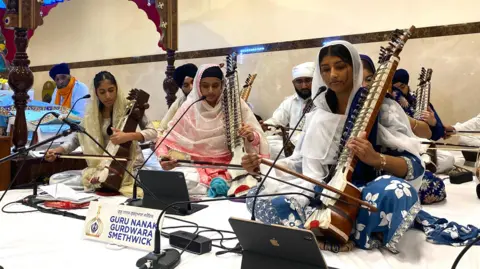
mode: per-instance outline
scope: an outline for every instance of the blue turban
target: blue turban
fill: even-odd
[[[189,64],[182,65],[175,69],[173,76],[173,78],[179,88],[182,88],[183,83],[186,76],[193,78],[195,78],[198,69],[197,66],[191,63],[187,63]]]
[[[408,85],[409,81],[409,76],[408,72],[404,69],[397,69],[395,73],[392,80],[392,84],[394,84],[398,82]]]
[[[360,56],[361,60],[365,62],[368,66],[364,66],[368,69],[373,73],[375,74],[376,70],[374,63],[370,57],[366,55],[362,54],[360,54]]]
[[[64,63],[63,63],[55,65],[50,71],[49,74],[52,79],[55,80],[55,78],[58,74],[69,75],[70,75],[70,70],[68,64]]]

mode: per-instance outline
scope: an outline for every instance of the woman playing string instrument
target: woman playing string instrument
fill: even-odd
[[[125,115],[127,100],[123,93],[118,87],[116,79],[110,72],[102,71],[95,76],[93,80],[94,88],[91,94],[91,100],[87,107],[84,118],[81,124],[89,134],[93,136],[104,148],[110,142],[116,145],[122,144],[129,141],[133,141],[130,152],[130,159],[134,161],[128,163],[128,169],[132,172],[144,162],[144,159],[140,148],[137,142],[152,141],[157,138],[157,132],[151,122],[144,116],[139,124],[142,131],[138,132],[125,133],[118,129],[114,128]],[[103,155],[104,152],[88,137],[83,134],[76,134],[71,136],[69,141],[54,149],[49,150],[45,156],[47,161],[54,161],[58,154],[66,154],[70,153],[80,146],[85,155]],[[85,187],[91,187],[96,179],[91,176],[101,161],[87,159],[88,168],[83,171],[82,180]],[[131,195],[133,188],[133,179],[126,173],[119,192],[127,196]]]
[[[413,221],[420,208],[417,192],[424,171],[418,150],[420,145],[413,137],[407,117],[397,103],[389,99],[384,99],[377,121],[368,137],[363,132],[360,136],[349,139],[346,145],[359,159],[352,178],[352,183],[362,190],[361,198],[377,207],[379,212],[371,212],[362,207],[359,210],[354,231],[351,237],[359,248],[370,249],[385,246],[393,252],[397,252],[396,245],[400,238]],[[343,41],[334,41],[322,48],[317,58],[312,88],[312,95],[316,95],[321,86],[329,88],[315,99],[316,111],[307,114],[306,129],[301,142],[291,157],[280,161],[281,164],[316,180],[328,181],[330,167],[336,166],[337,161],[336,157],[344,127],[350,125],[351,115],[358,106],[358,101],[365,92],[362,86],[362,66],[359,54],[350,43]],[[311,210],[308,206],[308,200],[301,197],[280,197],[278,198],[258,200],[255,210],[257,218],[263,222],[303,227],[311,229],[318,224],[307,217]],[[242,164],[247,171],[254,172],[259,168],[260,157],[250,153],[243,158]],[[265,186],[261,193],[273,193],[288,190],[295,191],[293,187],[267,180]],[[302,182],[303,186],[321,190],[310,183]],[[289,177],[294,184],[303,180]],[[248,200],[248,210],[252,211],[252,201]],[[282,176],[277,169],[276,176]]]
[[[437,177],[430,171],[425,171],[421,186],[418,193],[422,204],[430,204],[442,201],[446,198],[446,192],[445,185],[441,179]],[[416,120],[411,115],[407,115],[413,132],[417,137],[429,139],[432,135],[430,127],[426,121]],[[365,87],[369,86],[372,81],[372,78],[376,71],[375,66],[373,62],[369,56],[361,54],[362,63],[363,67],[363,82],[362,86]],[[410,95],[410,99],[414,97]]]
[[[179,119],[179,122],[156,152],[158,157],[165,159],[159,163],[164,170],[175,170],[184,172],[190,195],[205,195],[208,190],[208,195],[212,197],[226,195],[228,190],[228,183],[231,178],[227,170],[222,168],[196,168],[178,167],[177,159],[188,159],[198,161],[206,161],[229,164],[232,157],[226,142],[227,140],[224,128],[224,119],[221,98],[225,83],[223,72],[218,65],[203,65],[199,69],[194,80],[193,90],[168,125],[169,130]],[[268,156],[268,145],[261,127],[251,110],[245,102],[241,99],[241,113],[243,125],[238,134],[244,138],[247,152]],[[182,116],[191,104],[201,97],[205,95],[206,99],[195,104]],[[163,139],[159,138],[157,144]],[[166,156],[171,160],[165,160]]]

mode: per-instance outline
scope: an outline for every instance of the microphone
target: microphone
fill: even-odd
[[[65,124],[66,124],[73,130],[77,130],[83,133],[85,130],[82,126],[69,120],[67,115],[66,117],[65,117],[55,112],[52,112],[53,115],[58,119],[62,121],[62,125]]]
[[[218,201],[233,200],[240,200],[236,197],[226,197],[224,198],[219,198],[209,199],[194,201],[181,201],[172,203],[167,206],[160,214],[157,220],[157,228],[154,235],[154,251],[139,259],[135,265],[139,268],[154,268],[162,269],[166,268],[171,269],[176,267],[180,262],[181,255],[179,251],[173,248],[167,249],[162,252],[161,251],[160,243],[161,239],[160,237],[163,224],[164,217],[168,209],[174,206],[184,204],[193,204],[214,202]],[[284,195],[300,195],[305,197],[314,203],[318,202],[323,205],[318,199],[318,201],[313,198],[302,193],[296,192],[285,192],[287,193],[266,194],[251,196],[245,196],[239,199],[244,199],[262,197],[270,197]]]
[[[161,141],[156,145],[152,152],[148,157],[137,170],[140,171],[145,165],[151,157],[153,155],[163,142],[173,130],[180,121],[193,105],[197,103],[206,99],[206,96],[202,96],[197,100],[195,101],[187,107],[187,108],[178,119],[175,123],[168,131],[163,137]],[[132,199],[131,203],[137,199],[136,194],[136,189],[134,185],[134,191]],[[138,177],[140,176],[138,174],[136,178],[135,176],[134,184],[138,182],[139,181]]]
[[[268,176],[271,172],[274,166],[279,159],[281,155],[285,148],[284,144],[281,149],[277,155],[271,166],[258,186],[255,195],[258,195]],[[321,86],[315,96],[313,97],[312,102],[316,99],[319,95],[327,90],[327,86]],[[252,206],[252,211],[251,220],[255,221],[255,214],[256,198],[254,198]],[[307,111],[303,111],[302,115],[293,129],[298,129],[298,127],[307,113]],[[293,136],[295,132],[291,132],[288,138],[289,141]]]

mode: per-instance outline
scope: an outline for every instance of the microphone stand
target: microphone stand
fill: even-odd
[[[62,133],[58,134],[43,141],[27,148],[21,148],[16,152],[5,157],[0,159],[0,164],[13,159],[19,156],[23,156],[26,157],[30,151],[31,151],[39,147],[54,141],[55,140],[69,135],[75,132],[80,132],[82,128],[79,126],[70,126],[71,128],[62,132]],[[5,191],[0,199],[0,201],[2,200],[8,191],[13,185],[16,178],[16,176],[10,183],[8,187]],[[34,195],[36,195],[36,193],[34,190]]]
[[[260,183],[257,187],[257,191],[256,189],[255,195],[258,195],[268,176],[274,167],[276,163],[279,159],[281,155],[284,150],[286,145],[284,144],[281,149],[277,156],[273,162],[272,165],[264,176],[264,177]],[[323,86],[319,88],[317,93],[312,100],[312,102],[322,93],[328,89],[324,86]],[[302,115],[293,129],[294,130],[298,129],[298,127],[307,113],[307,111],[303,111]],[[256,198],[254,198],[252,206],[252,211],[251,220],[255,221],[255,214]],[[296,132],[292,131],[289,136],[288,139],[289,140],[292,138],[295,133]]]
[[[79,101],[84,99],[88,99],[92,96],[88,94],[76,100],[73,104],[73,105],[67,114],[66,119],[68,119],[68,118]],[[38,125],[36,127],[33,135],[35,136],[37,133],[39,127],[44,117],[48,114],[52,114],[57,118],[61,117],[58,113],[54,112],[49,112],[42,116],[42,117],[39,121]],[[37,181],[38,180],[34,179],[33,186],[33,197],[37,197],[36,196],[38,192],[38,186]],[[65,124],[64,120],[62,123],[58,130],[56,134],[57,137],[61,131],[61,130]],[[45,153],[49,151],[53,144],[53,140],[52,139],[51,143],[45,151]],[[40,167],[42,163],[44,159],[45,158],[42,158],[39,165]],[[30,145],[30,147],[32,147],[33,141],[33,136]],[[72,130],[72,126],[69,124],[69,125]],[[46,144],[44,143],[45,144],[40,144],[42,145]]]

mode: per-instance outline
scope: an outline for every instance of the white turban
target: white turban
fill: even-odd
[[[313,77],[314,72],[315,68],[315,63],[313,62],[306,62],[295,66],[292,70],[292,75],[293,79],[295,79],[301,77]]]

